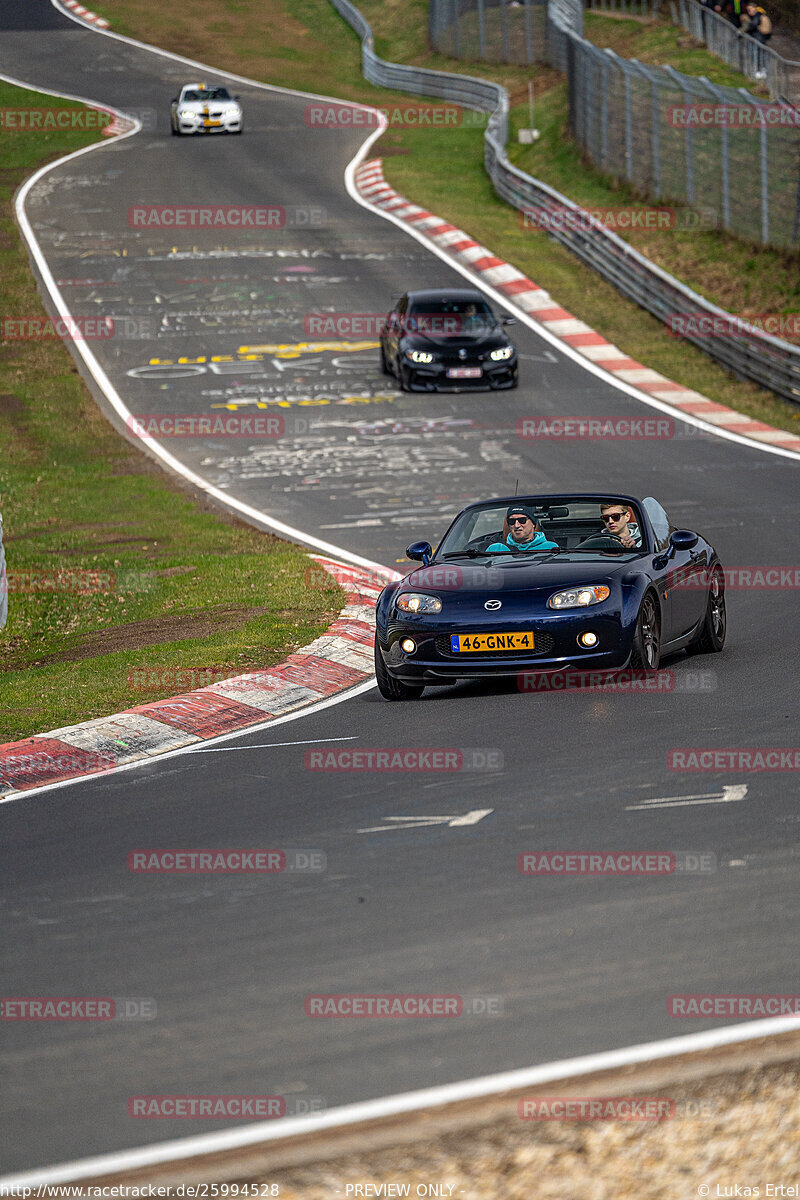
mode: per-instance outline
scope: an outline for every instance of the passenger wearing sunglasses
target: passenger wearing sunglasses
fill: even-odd
[[[642,541],[640,528],[633,518],[632,510],[627,506],[619,502],[610,502],[601,505],[600,509],[603,531],[606,535],[615,537],[627,548],[641,548]]]
[[[507,509],[506,523],[510,530],[504,542],[497,542],[488,546],[486,552],[508,552],[509,549],[523,552],[559,549],[557,543],[549,541],[543,532],[533,509],[525,505],[512,505]]]

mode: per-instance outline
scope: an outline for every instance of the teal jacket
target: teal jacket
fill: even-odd
[[[559,548],[557,544],[548,540],[543,532],[537,532],[529,542],[520,543],[515,540],[510,532],[507,537],[506,543],[496,542],[487,547],[487,553],[505,551],[509,547],[513,547],[523,552],[536,551]]]

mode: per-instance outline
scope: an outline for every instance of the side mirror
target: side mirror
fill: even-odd
[[[178,103],[178,97],[173,97],[170,103]]]
[[[694,548],[697,544],[699,539],[697,534],[688,530],[674,530],[670,536],[670,546],[673,552],[678,551],[688,551]]]
[[[408,559],[422,561],[423,565],[427,567],[430,564],[432,556],[432,548],[429,542],[423,541],[413,543],[407,547],[406,555]]]

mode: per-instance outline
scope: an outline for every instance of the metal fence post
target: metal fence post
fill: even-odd
[[[721,142],[720,140],[720,149],[722,223],[724,229],[731,229],[730,192],[730,138],[727,117],[720,126]],[[725,94],[704,76],[700,76],[699,81],[716,101],[721,103],[727,108]]]
[[[533,40],[531,10],[531,0],[524,0],[525,42],[526,40],[526,61],[528,65],[532,65],[536,61],[535,54],[535,49]]]
[[[760,192],[761,214],[761,240],[764,245],[769,245],[770,228],[769,205],[770,196],[769,179],[768,132],[767,121],[762,121],[759,133]],[[746,102],[756,108],[761,107],[745,88],[736,89]]]
[[[501,43],[502,41],[501,61],[505,63],[509,62],[508,18],[507,11],[507,0],[500,0],[501,22]]]
[[[479,55],[483,60],[486,56],[485,27],[485,0],[477,0],[478,16],[479,48]]]
[[[660,91],[657,77],[651,77],[651,134],[653,177],[653,188],[656,199],[660,199],[662,194],[660,139]]]
[[[609,76],[611,68],[610,59],[606,53],[602,61],[602,86],[601,109],[601,167],[606,170],[608,160],[608,119],[609,97]]]
[[[625,148],[626,176],[629,182],[633,180],[633,120],[631,86],[631,72],[627,64],[623,65],[625,98]]]

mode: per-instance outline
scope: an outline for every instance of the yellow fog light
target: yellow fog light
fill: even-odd
[[[405,638],[401,640],[401,648],[405,653],[410,654],[414,653],[416,649],[416,644],[412,638]]]
[[[583,632],[577,639],[580,645],[587,648],[592,648],[596,646],[598,642],[598,636],[593,632]]]

